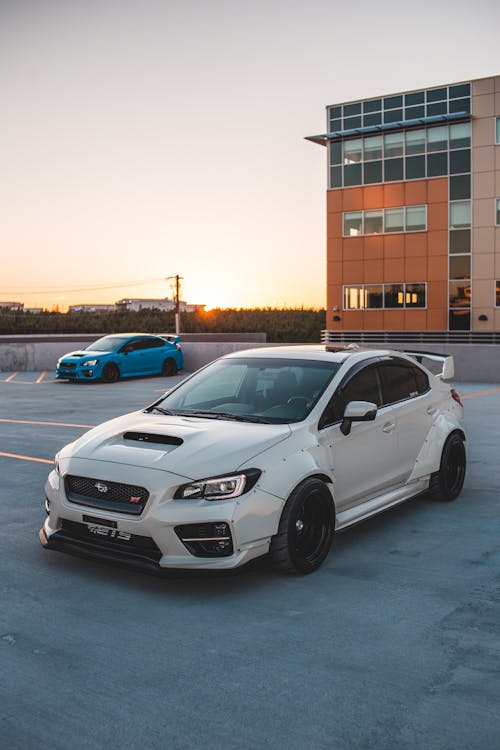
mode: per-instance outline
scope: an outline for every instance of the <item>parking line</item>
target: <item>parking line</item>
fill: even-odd
[[[45,377],[47,373],[47,371],[42,371],[42,372],[38,378],[36,379],[35,383],[39,383],[42,382]]]
[[[89,429],[95,427],[96,425],[81,424],[71,423],[64,423],[45,421],[32,421],[24,420],[8,419],[0,418],[0,422],[7,423],[34,425],[56,426],[67,427],[73,427]]]
[[[500,388],[495,388],[493,389],[469,394],[461,396],[462,400],[491,394],[500,391]]]
[[[0,456],[17,459],[22,460],[37,462],[48,464],[54,464],[53,460],[39,458],[15,454],[0,452]]]
[[[6,378],[4,382],[11,382],[18,374],[19,376],[19,371],[17,371],[13,373],[7,378]]]

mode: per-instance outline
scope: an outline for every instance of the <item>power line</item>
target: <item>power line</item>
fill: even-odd
[[[164,282],[164,277],[156,278],[139,281],[121,282],[82,287],[73,287],[67,286],[48,289],[38,288],[34,290],[24,287],[4,287],[0,288],[0,294],[20,294],[29,295],[57,294],[66,292],[69,293],[121,288],[137,286],[141,286],[146,284]]]

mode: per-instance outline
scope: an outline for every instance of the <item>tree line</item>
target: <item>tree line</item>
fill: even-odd
[[[188,333],[236,333],[265,332],[269,342],[316,343],[320,341],[320,333],[325,327],[325,309],[317,310],[309,308],[299,308],[281,309],[268,307],[251,309],[222,308],[181,314],[181,331]],[[175,330],[174,313],[151,309],[138,311],[119,311],[107,314],[99,313],[72,313],[46,312],[39,313],[21,312],[0,312],[0,335],[17,334],[41,334],[94,333],[145,332],[150,333],[171,332]]]

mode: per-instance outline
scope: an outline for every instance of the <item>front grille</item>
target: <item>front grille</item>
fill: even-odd
[[[68,475],[65,478],[65,485],[66,495],[69,501],[82,505],[136,515],[141,515],[149,497],[149,493],[144,487],[91,478]]]
[[[61,362],[60,364],[60,368],[63,369],[75,369],[77,364],[73,363]]]
[[[91,524],[89,525],[64,519],[61,523],[61,531],[66,541],[72,541],[82,543],[90,548],[98,549],[102,552],[123,557],[143,559],[156,563],[161,559],[162,553],[152,538],[134,534],[125,534],[115,529],[107,528],[108,535],[103,535],[96,533],[95,528],[107,529],[105,526],[101,527]]]
[[[229,524],[225,522],[217,522],[213,523],[187,524],[174,527],[175,532],[184,545],[192,555],[199,557],[225,557],[233,554],[233,544]]]

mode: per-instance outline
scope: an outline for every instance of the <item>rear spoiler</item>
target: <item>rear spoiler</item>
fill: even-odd
[[[180,335],[172,334],[160,334],[160,336],[172,344],[176,344],[180,342],[181,341],[181,337]]]
[[[448,380],[454,378],[454,360],[452,355],[438,354],[438,353],[422,351],[406,351],[405,349],[404,353],[416,359],[421,364],[423,359],[442,363],[442,371],[435,376],[442,380]]]

